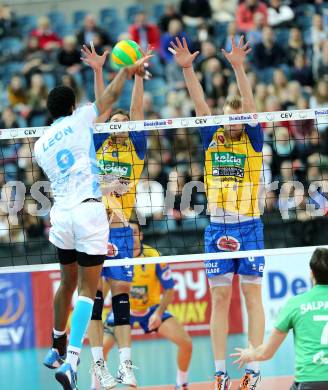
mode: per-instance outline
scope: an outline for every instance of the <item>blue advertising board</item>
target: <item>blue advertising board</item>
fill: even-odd
[[[28,273],[20,273],[16,274],[6,274],[0,275],[0,351],[11,350],[26,348],[33,348],[35,344],[34,315],[32,294],[31,275]]]

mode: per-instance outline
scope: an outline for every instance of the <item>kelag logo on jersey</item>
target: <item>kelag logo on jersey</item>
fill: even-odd
[[[212,162],[212,176],[230,176],[242,178],[244,177],[244,169],[246,157],[244,154],[237,154],[229,152],[211,152]]]
[[[0,349],[6,350],[6,349],[29,348],[34,346],[34,323],[33,308],[31,292],[31,284],[30,275],[22,273],[23,274],[13,274],[5,275],[0,277]]]
[[[99,167],[101,171],[102,174],[110,174],[119,177],[124,177],[131,178],[132,168],[131,164],[114,162],[114,161],[103,160],[99,160]]]

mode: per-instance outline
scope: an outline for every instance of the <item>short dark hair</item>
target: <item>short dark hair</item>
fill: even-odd
[[[232,95],[227,97],[225,102],[224,105],[224,109],[227,107],[229,107],[234,110],[238,110],[242,108],[242,99],[240,96],[236,95]]]
[[[311,258],[310,263],[310,267],[312,271],[314,277],[317,284],[328,285],[328,249],[324,248],[317,248],[314,252]]]
[[[118,108],[114,110],[113,110],[110,115],[109,118],[109,122],[112,118],[112,117],[118,114],[126,116],[130,121],[130,116],[129,112],[123,109],[119,108]]]
[[[73,110],[75,106],[76,100],[75,94],[72,88],[63,85],[55,87],[51,90],[48,96],[47,103],[47,107],[53,119],[57,119],[57,118],[71,115]]]

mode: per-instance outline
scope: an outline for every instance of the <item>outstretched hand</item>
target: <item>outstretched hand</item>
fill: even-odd
[[[237,359],[232,363],[234,364],[238,364],[239,369],[240,368],[247,363],[248,363],[254,360],[254,356],[255,350],[254,348],[250,343],[249,348],[242,349],[244,348],[235,348],[235,353],[230,354],[231,357],[236,357]]]
[[[250,48],[250,41],[247,41],[245,45],[244,42],[244,37],[242,34],[239,41],[237,47],[235,43],[235,39],[232,35],[231,38],[231,45],[232,47],[231,52],[227,52],[226,50],[222,49],[221,50],[225,57],[233,67],[239,66],[243,64],[247,55],[251,52],[252,48]]]
[[[107,57],[109,53],[110,52],[106,50],[102,55],[98,55],[96,52],[93,42],[91,40],[90,45],[91,50],[85,45],[82,46],[84,47],[80,50],[84,56],[80,58],[84,63],[91,67],[94,70],[101,70],[103,67]]]
[[[145,54],[142,50],[143,57],[141,58],[132,65],[127,67],[129,79],[130,78],[134,75],[137,75],[146,79],[149,79],[151,76],[150,72],[146,69],[149,67],[149,61],[152,56],[150,48],[149,50],[148,48],[146,53]]]
[[[168,49],[175,57],[177,63],[183,68],[187,68],[191,67],[194,60],[198,55],[200,51],[197,51],[193,53],[191,53],[188,47],[186,39],[183,36],[182,41],[182,43],[178,37],[176,37],[176,43],[172,41],[170,42],[171,46]]]

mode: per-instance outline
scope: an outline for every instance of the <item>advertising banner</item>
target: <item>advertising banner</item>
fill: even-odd
[[[53,301],[60,282],[60,271],[36,272],[29,274],[13,274],[0,276],[0,348],[9,349],[37,347],[46,347],[50,345],[53,322]],[[168,310],[182,323],[192,336],[209,334],[209,326],[211,310],[210,292],[202,261],[196,263],[172,264],[172,275],[175,281],[175,295],[173,303],[169,305]],[[243,332],[242,319],[238,279],[235,279],[230,314],[230,333],[239,333]],[[141,339],[149,337],[144,335],[139,327],[133,329],[134,338]],[[104,317],[110,309],[110,296],[105,300]],[[72,307],[77,296],[76,293],[73,298]]]
[[[173,277],[175,281],[175,288],[176,292],[174,302],[167,309],[184,325],[191,335],[198,335],[209,334],[209,327],[211,311],[211,301],[210,292],[204,267],[202,262],[197,263],[183,263],[171,265]],[[230,311],[230,333],[240,333],[243,331],[242,326],[240,295],[238,285],[238,279],[235,279],[231,306]]]
[[[4,274],[0,275],[0,350],[13,350],[17,349],[30,348],[35,346],[35,331],[33,307],[33,302],[31,284],[31,275],[27,273],[20,273],[16,274]]]
[[[263,298],[266,320],[266,330],[270,331],[273,327],[278,314],[281,309],[291,297],[304,292],[311,288],[310,272],[309,263],[311,255],[297,254],[298,255],[277,256],[267,257],[263,281]]]

